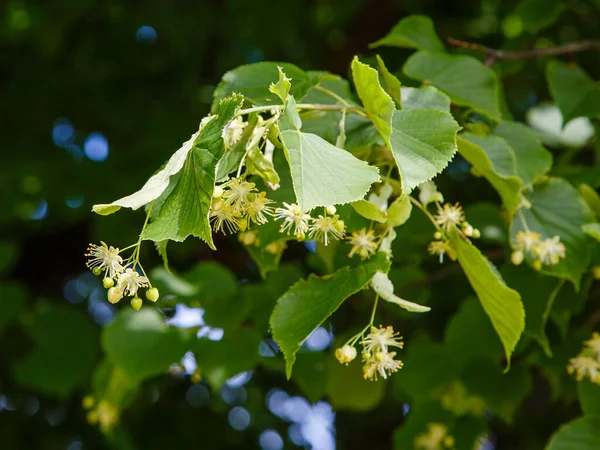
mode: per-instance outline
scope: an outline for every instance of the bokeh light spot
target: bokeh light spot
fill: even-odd
[[[67,118],[61,117],[56,120],[53,125],[52,132],[52,139],[55,145],[59,147],[66,148],[73,143],[75,135],[75,131],[71,123]]]
[[[157,41],[158,37],[158,33],[152,26],[144,25],[139,28],[136,32],[136,40],[141,43],[146,44],[153,44]]]
[[[90,160],[98,162],[104,161],[108,156],[109,152],[109,148],[107,139],[101,133],[97,132],[93,132],[88,135],[84,143],[84,153]]]
[[[237,406],[230,410],[228,415],[228,419],[230,426],[234,429],[238,431],[242,431],[246,429],[250,425],[251,419],[250,414],[246,408]]]
[[[30,218],[33,220],[41,220],[45,218],[47,216],[48,212],[48,204],[46,200],[43,200],[39,202],[39,203],[32,213],[31,212]]]
[[[262,450],[279,450],[283,449],[284,443],[282,438],[278,432],[274,430],[269,429],[262,432],[259,438],[259,444]]]

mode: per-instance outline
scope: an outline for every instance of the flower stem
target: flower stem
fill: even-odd
[[[412,204],[418,207],[428,218],[434,226],[435,227],[437,231],[442,232],[442,230],[436,222],[434,218],[424,205],[422,204],[411,196],[409,196],[409,198]]]

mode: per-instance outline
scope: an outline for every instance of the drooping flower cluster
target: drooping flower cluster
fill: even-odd
[[[541,270],[542,265],[555,265],[566,257],[566,250],[564,245],[560,241],[560,236],[555,236],[541,240],[541,234],[528,230],[517,232],[512,243],[513,251],[511,255],[511,262],[516,265],[520,265],[527,255],[534,259],[532,264],[535,270]]]
[[[112,304],[118,303],[123,297],[132,296],[131,305],[135,310],[139,310],[144,302],[138,295],[138,290],[141,288],[150,287],[146,292],[146,297],[149,301],[156,302],[159,297],[159,292],[157,288],[151,286],[149,280],[145,275],[141,275],[135,268],[139,263],[136,256],[137,256],[138,245],[129,259],[123,260],[120,249],[108,245],[101,241],[101,245],[90,244],[88,251],[85,255],[89,258],[86,264],[92,271],[96,275],[104,275],[103,282],[104,288],[108,290],[107,295],[108,301]]]
[[[584,341],[584,347],[577,357],[571,359],[567,367],[567,372],[570,374],[575,374],[575,378],[580,381],[585,377],[589,379],[592,382],[600,385],[600,333],[594,331],[590,340]]]
[[[262,225],[268,221],[267,216],[273,216],[273,207],[268,206],[274,202],[266,197],[266,192],[258,192],[254,183],[246,181],[240,178],[232,178],[221,185],[215,187],[211,204],[210,214],[209,216],[214,230],[223,232],[224,234],[247,230],[252,223]]]
[[[354,346],[360,336],[363,349],[361,354],[363,366],[363,378],[370,380],[375,381],[380,377],[386,380],[388,376],[402,368],[402,361],[394,359],[396,352],[389,350],[393,347],[403,349],[402,337],[389,326],[384,328],[371,326],[369,332],[365,337],[363,334],[366,329],[343,346],[335,351],[335,355],[339,362],[347,365],[357,357],[357,351]]]
[[[427,426],[427,432],[419,435],[415,438],[415,449],[422,450],[437,450],[454,449],[455,441],[453,437],[449,434],[449,430],[446,425],[439,423],[429,423]]]
[[[446,236],[446,233],[455,228],[459,228],[464,236],[476,239],[480,237],[480,231],[467,222],[464,213],[463,208],[456,202],[454,206],[446,202],[443,206],[437,205],[437,212],[433,217],[434,222],[439,226],[439,230],[434,235],[435,240],[430,243],[428,247],[429,254],[439,256],[439,262],[442,263],[445,255],[448,255],[452,260],[456,260],[456,251]]]

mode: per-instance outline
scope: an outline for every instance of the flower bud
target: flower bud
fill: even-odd
[[[103,269],[102,271],[101,267],[94,267],[92,270],[93,274],[97,276],[101,275],[103,273]]]
[[[511,260],[512,264],[516,265],[520,265],[523,261],[524,259],[524,255],[522,251],[518,250],[519,251],[514,251],[511,255]]]
[[[539,260],[535,260],[534,262],[533,260],[532,267],[535,269],[533,270],[540,271],[542,268],[542,262]]]
[[[141,308],[143,304],[143,303],[142,299],[136,296],[137,297],[132,298],[130,302],[133,309],[137,311],[139,311]]]
[[[113,279],[109,277],[105,277],[103,280],[103,285],[105,289],[108,289],[114,286],[114,281]]]
[[[158,300],[159,296],[159,290],[155,287],[148,289],[145,294],[147,299],[152,302],[156,302]]]
[[[328,205],[325,209],[328,214],[330,215],[334,215],[336,212],[336,207],[333,205]]]
[[[383,362],[386,358],[386,353],[382,351],[378,351],[375,355],[375,360],[378,362]]]
[[[213,199],[211,203],[211,208],[215,211],[217,211],[221,209],[223,205],[223,200],[216,198],[218,199]]]
[[[474,229],[469,223],[465,222],[464,224],[463,222],[462,229],[464,234],[469,237],[473,237],[474,231]]]
[[[334,226],[338,231],[343,232],[344,232],[345,228],[345,222],[342,220],[338,220],[334,222]]]
[[[97,423],[99,419],[99,415],[98,415],[97,411],[90,411],[87,415],[86,417],[88,422],[89,423],[93,425]]]
[[[255,243],[257,239],[256,233],[255,233],[251,231],[247,231],[249,232],[244,232],[239,234],[239,239],[244,245],[249,246]]]
[[[475,239],[479,239],[481,236],[480,230],[476,228],[472,230],[474,231],[473,232],[472,237]]]
[[[442,233],[440,231],[436,231],[434,234],[434,238],[437,240],[441,240],[442,238]]]
[[[221,198],[224,192],[224,190],[219,186],[215,186],[214,189],[213,194],[213,198],[219,199],[220,198]]]
[[[347,344],[346,343],[343,347],[336,349],[335,354],[336,357],[340,363],[348,365],[351,361],[355,359],[357,355],[357,350],[353,347]]]
[[[108,289],[107,296],[108,300],[111,304],[115,304],[119,302],[123,296],[123,294],[121,290],[120,290],[116,287],[112,287]]]

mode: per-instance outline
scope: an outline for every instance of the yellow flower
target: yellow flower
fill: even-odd
[[[448,428],[446,425],[438,423],[429,423],[427,426],[427,432],[417,436],[415,439],[415,448],[419,450],[437,450],[450,449],[454,447],[454,438],[448,434]]]
[[[340,220],[338,215],[328,216],[319,215],[317,219],[312,219],[312,223],[309,228],[309,238],[323,242],[326,247],[328,245],[330,237],[337,240],[343,238],[345,233],[345,227],[344,222]]]
[[[367,352],[363,352],[363,377],[368,380],[377,381],[378,375],[385,379],[390,375],[402,368],[402,361],[394,359],[396,352],[379,351],[374,354]]]
[[[365,351],[373,353],[380,351],[388,351],[389,347],[396,347],[402,349],[403,347],[402,337],[398,333],[394,332],[393,327],[390,326],[377,328],[372,326],[368,335],[362,341]]]
[[[225,201],[233,206],[233,210],[237,213],[241,213],[245,210],[249,195],[256,191],[255,184],[247,181],[236,178],[234,178],[224,184],[226,188],[223,193],[222,197]]]
[[[358,254],[362,260],[368,258],[376,252],[378,245],[374,230],[365,231],[367,230],[363,228],[358,232],[352,232],[350,236],[347,239],[352,246],[352,248],[347,256],[351,258],[356,254]]]
[[[456,259],[456,251],[448,241],[444,240],[440,241],[433,241],[429,244],[428,249],[429,253],[433,255],[439,255],[439,262],[442,263],[445,254],[448,254],[451,259],[454,260]]]
[[[524,251],[531,252],[539,243],[541,237],[539,233],[530,231],[520,231],[516,233],[515,238],[513,244],[513,248],[518,251]]]
[[[309,229],[308,223],[310,219],[310,215],[302,212],[297,204],[290,204],[283,202],[284,208],[277,208],[275,211],[275,220],[284,219],[280,229],[281,233],[287,232],[289,235],[293,227],[293,234],[300,239],[304,239],[306,233]]]
[[[570,360],[566,370],[570,374],[576,373],[575,374],[577,381],[581,381],[585,377],[589,378],[594,383],[600,384],[600,364],[597,359],[590,357],[591,356],[580,355]]]
[[[266,197],[266,192],[261,192],[257,194],[249,194],[246,200],[244,212],[250,220],[257,224],[265,224],[268,220],[265,215],[273,215],[273,208],[267,205],[274,202]]]
[[[347,344],[346,343],[343,347],[336,349],[335,354],[336,357],[340,363],[348,365],[350,362],[356,358],[357,354],[356,348]]]
[[[135,295],[140,287],[144,287],[148,286],[149,282],[148,278],[139,274],[138,272],[130,268],[127,268],[124,273],[123,273],[118,276],[117,287],[118,291],[126,295]]]
[[[210,220],[212,223],[215,231],[222,231],[225,235],[226,232],[233,233],[240,227],[240,215],[234,209],[233,205],[220,199],[217,199],[212,202],[210,214]]]
[[[589,352],[593,353],[596,357],[596,359],[600,361],[600,333],[596,332],[593,332],[592,337],[592,338],[586,341],[584,341],[584,345],[586,346]]]
[[[558,264],[561,258],[565,258],[565,246],[560,241],[560,236],[554,236],[554,237],[545,239],[534,247],[534,253],[541,262],[546,265],[554,265]]]
[[[447,203],[442,206],[442,208],[438,208],[437,214],[434,217],[435,221],[440,227],[446,231],[449,231],[452,227],[460,225],[465,219],[462,207],[457,203],[454,205]]]
[[[86,264],[88,268],[92,270],[96,269],[105,270],[105,276],[113,278],[123,271],[123,260],[119,253],[119,248],[109,247],[102,241],[100,246],[91,243],[87,251],[89,252],[84,255],[90,257]]]

